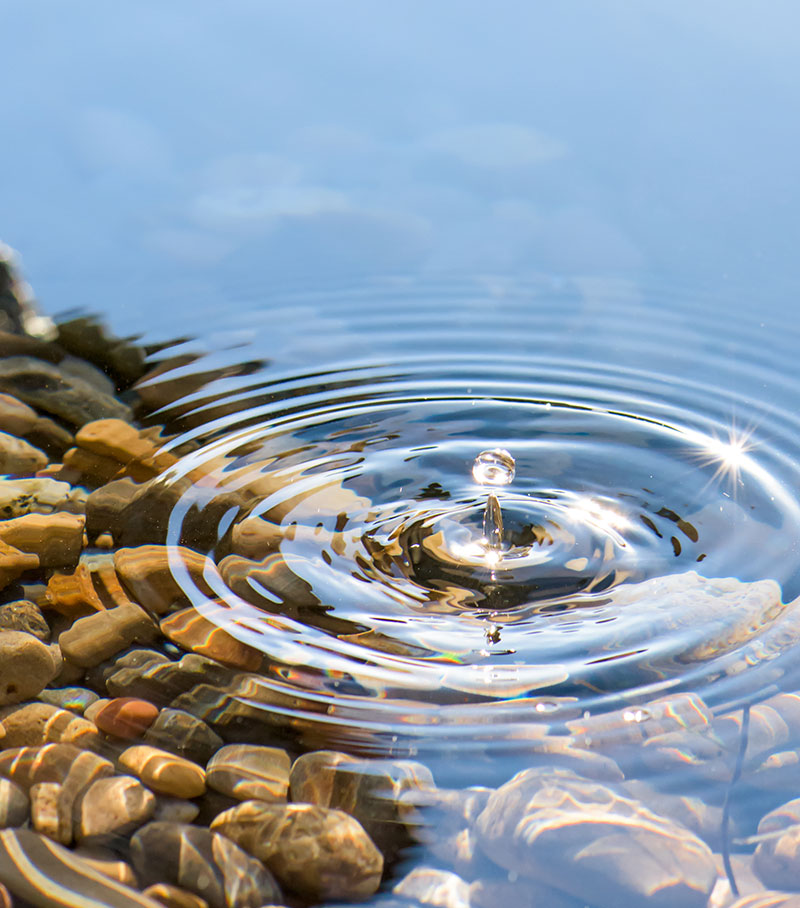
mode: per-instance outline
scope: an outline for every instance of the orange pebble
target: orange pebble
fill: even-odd
[[[97,728],[109,735],[122,738],[138,738],[152,725],[159,713],[158,708],[150,702],[136,698],[124,697],[110,700],[94,715],[93,719]]]

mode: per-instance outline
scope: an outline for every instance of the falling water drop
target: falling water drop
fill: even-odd
[[[505,449],[497,448],[481,452],[476,458],[473,464],[472,473],[474,480],[481,485],[501,486],[510,484],[514,478],[515,472],[515,461],[511,454]]]
[[[483,525],[483,533],[489,548],[496,551],[500,551],[503,539],[503,520],[500,504],[496,496],[492,493],[488,497],[484,514]]]

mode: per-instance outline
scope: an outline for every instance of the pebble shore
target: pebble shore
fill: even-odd
[[[441,789],[427,766],[414,760],[366,759],[332,750],[308,749],[288,740],[267,710],[249,705],[264,657],[197,614],[174,579],[169,559],[177,557],[200,586],[205,557],[189,546],[164,545],[164,502],[155,479],[176,462],[158,427],[142,428],[142,409],[158,403],[144,391],[154,368],[137,344],[110,337],[89,318],[66,322],[48,342],[29,336],[11,319],[0,333],[0,528],[0,906],[167,906],[171,908],[295,908],[332,903],[453,908],[672,906],[691,908],[800,908],[800,731],[800,694],[781,692],[749,709],[747,747],[737,769],[743,711],[716,716],[696,694],[681,694],[636,708],[571,720],[559,735],[543,723],[531,725],[529,766],[496,788]],[[737,771],[736,787],[761,816],[755,828],[734,805],[730,821],[732,890],[724,859],[724,806]],[[240,548],[251,555],[270,545],[248,534]]]

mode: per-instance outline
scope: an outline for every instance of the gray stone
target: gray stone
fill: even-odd
[[[381,880],[383,865],[382,855],[357,821],[341,811],[305,804],[268,804],[257,801],[246,801],[219,815],[212,823],[212,828],[238,844],[265,864],[284,887],[304,899],[365,899],[376,892]]]
[[[267,802],[286,801],[289,784],[290,759],[286,751],[278,748],[242,744],[223,747],[212,757],[207,766],[207,783],[209,787],[225,795],[241,800],[253,799]]]
[[[424,866],[414,868],[393,887],[393,893],[424,905],[434,906],[434,908],[471,908],[470,893],[470,885],[456,874],[449,871]]]
[[[758,834],[772,836],[759,844],[754,855],[754,868],[759,878],[768,886],[775,889],[797,890],[800,877],[800,797],[789,801],[766,814],[759,823]]]
[[[718,875],[709,846],[680,824],[657,815],[638,802],[620,795],[609,787],[583,779],[566,771],[533,770],[522,771],[491,795],[476,824],[479,844],[490,858],[505,869],[561,889],[602,908],[648,903],[704,908]]]
[[[249,856],[233,842],[217,833],[191,825],[154,822],[143,827],[132,837],[130,847],[133,864],[142,885],[165,883],[189,890],[206,900],[211,908],[257,908],[271,901],[281,901],[280,889],[271,874],[260,862]]]
[[[54,659],[50,649],[34,636],[23,631],[3,630],[0,634],[0,705],[15,704],[32,698],[39,694],[58,672],[59,666]]]
[[[213,731],[207,723],[185,711],[167,708],[161,710],[157,718],[144,735],[144,742],[172,752],[204,766],[224,744],[223,739]]]
[[[8,393],[38,410],[60,418],[70,425],[78,427],[96,419],[119,418],[130,421],[132,415],[130,409],[112,396],[100,391],[87,381],[64,373],[56,366],[28,356],[13,356],[0,360],[0,391]]]
[[[50,637],[50,628],[41,611],[35,603],[29,600],[22,599],[0,606],[0,630],[10,630],[23,632],[32,635],[43,642],[48,642]]]

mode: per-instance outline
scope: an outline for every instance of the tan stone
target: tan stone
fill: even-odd
[[[95,780],[83,794],[78,810],[75,826],[75,836],[78,841],[93,840],[127,835],[151,818],[156,809],[156,797],[137,779],[130,776],[119,775]]]
[[[93,453],[117,461],[124,469],[124,475],[128,475],[139,483],[155,477],[165,469],[177,462],[177,458],[168,452],[159,451],[159,447],[123,420],[115,419],[105,419],[88,423],[81,428],[75,437],[76,443],[82,448]]]
[[[83,543],[85,516],[66,513],[54,513],[49,515],[29,514],[6,521],[0,522],[0,540],[22,551],[38,555],[41,567],[71,567],[77,563]]]
[[[45,596],[47,605],[64,615],[72,617],[79,617],[109,608],[130,604],[130,600],[120,583],[113,562],[113,555],[83,555],[73,573],[55,573],[49,580]]]
[[[21,551],[0,539],[0,589],[6,586],[27,571],[34,570],[39,567],[39,559],[37,555]]]
[[[5,730],[4,747],[36,746],[51,743],[74,744],[86,749],[97,749],[100,745],[100,737],[94,724],[71,711],[63,709],[50,703],[34,702],[0,709],[0,720]]]
[[[22,631],[8,630],[0,630],[0,705],[17,703],[37,696],[56,675],[60,668],[60,661],[55,661],[51,649],[31,634]]]
[[[289,784],[290,759],[286,751],[280,748],[244,744],[238,745],[233,744],[220,748],[206,765],[208,787],[221,793],[240,800],[253,799],[267,802],[286,801]]]
[[[208,902],[199,896],[179,887],[164,883],[157,883],[142,890],[144,895],[157,901],[167,908],[208,908]]]
[[[112,850],[96,846],[82,845],[73,849],[72,853],[95,870],[112,880],[133,888],[137,888],[137,882],[131,866],[124,861],[120,860],[117,854]]]
[[[78,666],[91,667],[109,658],[134,643],[148,643],[157,638],[158,629],[146,612],[137,605],[130,603],[80,618],[67,630],[60,635],[58,641],[65,659]]]
[[[206,772],[198,765],[161,749],[146,745],[135,745],[128,748],[119,756],[118,761],[120,767],[136,776],[148,787],[157,793],[179,798],[195,798],[206,792]]]
[[[114,554],[114,565],[122,582],[136,601],[153,614],[164,614],[174,603],[186,600],[186,593],[175,578],[170,560],[177,562],[178,566],[187,571],[193,583],[206,595],[213,595],[203,577],[203,572],[209,561],[206,557],[184,546],[144,545],[139,547],[118,549]]]
[[[16,436],[25,436],[35,425],[38,417],[35,410],[8,394],[0,392],[0,430]]]
[[[59,801],[62,790],[61,785],[55,782],[43,782],[32,785],[28,792],[31,804],[31,822],[33,827],[37,832],[63,844],[69,844],[71,840],[71,834],[69,830],[64,835],[61,828],[63,824],[59,815]]]
[[[164,636],[183,649],[211,658],[223,664],[251,672],[258,671],[263,661],[263,654],[232,636],[223,629],[205,618],[192,607],[172,614],[160,621],[160,628]]]
[[[46,466],[48,462],[48,458],[46,454],[28,442],[13,435],[0,431],[0,473],[13,474],[32,474]]]

